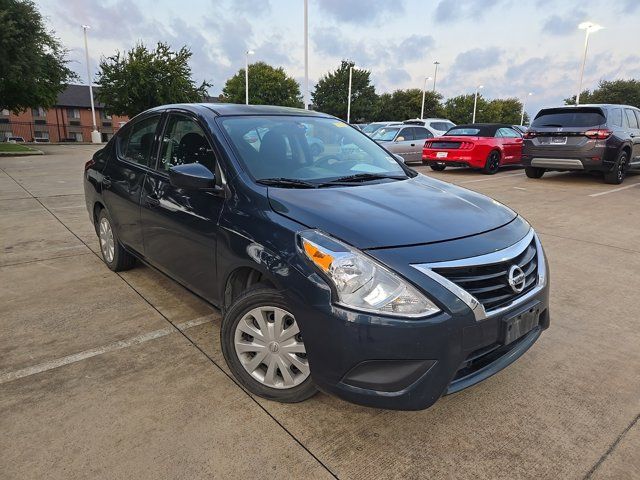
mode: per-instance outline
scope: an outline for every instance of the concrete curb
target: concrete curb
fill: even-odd
[[[34,149],[33,151],[23,152],[0,152],[0,157],[8,157],[23,156],[40,155],[44,155],[44,152],[39,150]]]

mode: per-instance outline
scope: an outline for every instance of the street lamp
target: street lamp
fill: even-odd
[[[438,66],[441,63],[437,61],[434,61],[435,69],[433,80],[433,91],[435,92],[436,87],[436,83]]]
[[[526,101],[528,97],[533,95],[532,91],[531,93],[530,91],[525,98],[524,98],[522,106],[521,120],[520,125],[523,125],[524,119],[525,109]]]
[[[584,52],[582,65],[579,80],[578,89],[576,97],[576,105],[579,105],[580,95],[582,89],[583,77],[586,60],[589,38],[590,34],[598,31],[605,27],[599,25],[592,22],[584,22],[579,24],[578,28],[585,30],[585,35]]]
[[[91,133],[91,139],[92,143],[101,143],[101,138],[100,134],[97,129],[96,117],[95,116],[95,108],[92,87],[92,82],[90,66],[89,59],[88,44],[87,35],[87,31],[91,27],[87,25],[82,25],[83,30],[84,34],[84,38],[86,61],[88,80],[90,98],[90,102],[92,115],[92,121],[93,129]]]
[[[475,123],[476,116],[476,112],[477,102],[479,90],[484,88],[484,86],[483,85],[479,85],[476,89],[475,94],[474,101],[473,116],[472,123]]]
[[[427,81],[431,80],[433,78],[429,76],[430,77],[426,77],[424,83],[422,93],[422,105],[421,110],[420,119],[423,119],[424,117],[424,111],[425,97],[425,93]]]
[[[246,52],[245,59],[245,101],[246,105],[249,105],[249,97],[248,74],[249,60],[249,56],[254,54],[255,52],[251,50],[247,50]]]
[[[347,123],[350,123],[351,98],[352,82],[352,78],[353,70],[355,67],[355,65],[351,66],[350,65],[349,72],[348,95],[348,102],[347,119]]]
[[[305,79],[304,106],[308,111],[310,102],[309,95],[309,85],[308,62],[308,0],[304,0],[304,57]]]

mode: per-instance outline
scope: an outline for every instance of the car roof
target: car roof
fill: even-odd
[[[553,107],[546,107],[541,110],[565,109],[582,108],[603,108],[607,109],[614,108],[626,108],[639,109],[631,105],[621,104],[612,104],[608,103],[598,104],[591,103],[589,104],[569,105],[565,105]]]
[[[267,105],[252,105],[238,104],[216,103],[182,103],[180,104],[171,104],[155,107],[149,111],[161,111],[173,108],[202,113],[205,109],[212,112],[217,116],[246,115],[299,115],[313,117],[321,117],[336,118],[325,113],[297,108]]]
[[[451,132],[452,130],[459,129],[472,128],[479,129],[480,136],[491,136],[495,135],[496,131],[501,128],[508,128],[513,130],[513,126],[509,124],[497,123],[477,123],[473,124],[468,124],[458,125],[450,129],[447,133]]]

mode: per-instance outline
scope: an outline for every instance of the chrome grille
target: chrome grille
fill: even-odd
[[[533,239],[522,252],[514,258],[496,263],[479,265],[444,268],[433,268],[433,271],[459,286],[480,301],[487,312],[505,305],[524,295],[536,286],[538,275],[538,263],[536,243]],[[525,282],[524,289],[518,293],[514,292],[508,282],[509,269],[514,265],[518,265],[525,274]]]

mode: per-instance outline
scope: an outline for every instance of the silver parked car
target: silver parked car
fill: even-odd
[[[390,152],[402,157],[407,164],[421,162],[422,158],[422,150],[426,139],[435,137],[426,127],[414,125],[405,125],[401,124],[399,125],[382,127],[373,134],[371,138],[381,144]]]
[[[361,129],[364,133],[371,137],[376,131],[383,127],[394,125],[402,125],[402,122],[392,121],[376,122],[370,123],[365,126]]]
[[[437,118],[427,118],[425,119],[415,119],[405,120],[404,124],[418,125],[422,126],[426,128],[435,136],[441,136],[456,125],[456,124],[447,119]]]

